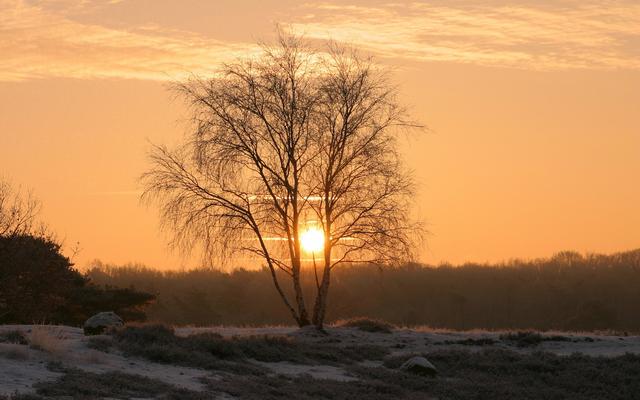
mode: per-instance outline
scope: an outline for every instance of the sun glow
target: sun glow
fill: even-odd
[[[309,228],[301,234],[300,238],[301,246],[306,252],[313,253],[321,251],[324,247],[324,235],[321,229],[314,228]]]

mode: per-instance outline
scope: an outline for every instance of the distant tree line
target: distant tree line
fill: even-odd
[[[640,332],[640,249],[611,255],[583,255],[573,252],[562,252],[550,258],[527,261],[518,260],[492,265],[483,264],[445,265],[434,267],[413,264],[400,267],[379,269],[366,265],[347,267],[336,271],[328,321],[361,316],[383,319],[395,324],[408,326],[427,325],[438,328],[466,329],[481,328],[487,329],[606,330]],[[120,287],[134,287],[156,294],[158,300],[147,309],[148,319],[178,325],[205,325],[216,324],[245,325],[290,324],[290,316],[271,287],[267,271],[236,270],[228,273],[216,270],[199,270],[162,272],[137,265],[115,266],[97,263],[86,274],[93,282]],[[311,287],[314,283],[311,270],[303,275],[303,284]]]

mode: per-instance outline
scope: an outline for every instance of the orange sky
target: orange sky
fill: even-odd
[[[271,37],[276,21],[309,38],[346,40],[375,55],[380,62],[393,66],[406,103],[411,104],[415,117],[430,126],[431,132],[404,145],[407,161],[421,183],[418,210],[432,232],[421,258],[426,262],[496,261],[509,258],[547,256],[566,248],[586,252],[609,252],[640,247],[640,13],[640,4],[634,1],[562,2],[519,1],[507,7],[498,2],[436,1],[430,2],[343,1],[305,4],[293,1],[160,1],[156,0],[36,1],[0,0],[0,175],[33,188],[44,204],[44,217],[68,245],[80,240],[82,251],[76,260],[81,268],[95,258],[114,263],[141,262],[161,269],[195,265],[168,252],[158,228],[155,210],[139,206],[137,177],[146,167],[147,142],[177,143],[185,132],[184,111],[165,89],[165,83],[192,73],[207,74],[217,63],[256,51],[255,41]]]

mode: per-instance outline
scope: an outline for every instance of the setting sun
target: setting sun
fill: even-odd
[[[322,250],[324,246],[324,236],[323,232],[319,229],[315,228],[308,228],[300,237],[301,245],[304,250],[310,253],[318,252]]]

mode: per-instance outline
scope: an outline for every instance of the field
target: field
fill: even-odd
[[[108,335],[85,337],[81,329],[63,326],[19,325],[0,326],[0,396],[18,399],[83,398],[244,399],[358,399],[632,399],[640,397],[640,337],[581,333],[506,331],[441,331],[423,328],[404,329],[369,320],[356,320],[328,327],[325,334],[313,330],[288,327],[238,328],[230,327],[172,328],[162,325],[129,325]],[[439,370],[435,376],[424,376],[402,370],[400,366],[415,354],[425,356]]]

